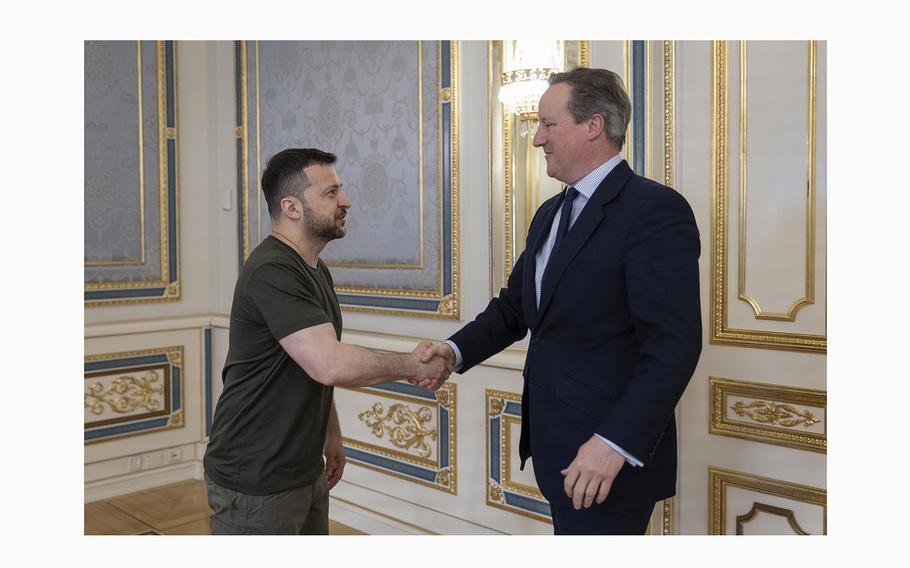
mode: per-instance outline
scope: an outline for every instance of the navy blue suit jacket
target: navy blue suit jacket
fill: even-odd
[[[597,432],[643,462],[645,467],[622,466],[603,507],[609,509],[657,501],[675,495],[677,461],[674,410],[694,370],[702,347],[698,265],[700,242],[694,216],[686,200],[676,191],[634,174],[624,160],[604,179],[551,257],[543,280],[539,309],[536,304],[535,277],[536,253],[547,236],[564,197],[561,193],[542,204],[531,223],[524,253],[518,258],[506,286],[481,314],[451,337],[464,358],[460,374],[531,333],[524,372],[522,433],[519,448],[522,465],[531,455],[538,486],[553,506],[572,506],[564,492],[561,471],[571,463],[581,445]]]

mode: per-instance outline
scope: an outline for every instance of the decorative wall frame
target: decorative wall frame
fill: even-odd
[[[550,506],[537,487],[518,482],[511,478],[511,460],[513,449],[518,447],[518,440],[512,440],[512,426],[521,424],[521,394],[485,389],[485,403],[487,443],[487,487],[485,492],[487,505],[498,508],[543,522],[552,523]]]
[[[347,461],[354,464],[405,480],[457,495],[456,398],[456,384],[447,381],[437,392],[432,393],[405,382],[395,382],[380,386],[346,390],[375,395],[380,399],[358,414],[367,434],[359,438],[352,437],[350,428],[343,440]],[[432,419],[435,413],[435,425]]]
[[[725,521],[727,514],[726,493],[731,486],[768,495],[820,507],[822,511],[822,521],[823,533],[827,535],[827,495],[825,490],[817,488],[726,469],[709,467],[709,521],[708,534],[717,535],[726,534]],[[737,532],[741,533],[743,524],[756,515],[757,507],[768,512],[770,505],[756,502],[746,514],[737,516]],[[796,534],[808,534],[797,523],[792,511],[779,507],[771,514],[778,514],[792,520],[789,524]]]
[[[796,387],[720,378],[711,376],[709,380],[711,418],[709,422],[709,433],[735,437],[797,449],[825,453],[827,449],[827,396],[825,391]]]
[[[235,42],[237,99],[236,128],[239,258],[241,265],[255,245],[269,233],[268,211],[261,193],[260,177],[269,153],[288,146],[320,146],[320,135],[339,141],[338,132],[345,132],[350,139],[344,148],[323,148],[340,156],[336,168],[347,188],[357,183],[402,186],[412,182],[419,189],[416,197],[406,192],[400,194],[412,197],[420,220],[411,241],[401,241],[400,232],[382,233],[399,219],[388,219],[379,232],[361,231],[369,247],[347,251],[353,258],[334,258],[350,241],[356,216],[348,217],[349,238],[325,250],[322,256],[332,270],[339,301],[344,310],[459,320],[458,76],[458,42],[444,40],[435,42]],[[294,108],[283,108],[274,104],[276,89],[269,87],[262,93],[260,86],[282,75],[268,76],[275,67],[287,73],[302,73],[299,62],[318,60],[320,54],[339,49],[365,49],[369,63],[340,69],[341,89],[357,89],[358,73],[369,73],[385,64],[403,85],[413,89],[405,105],[389,99],[384,90],[366,91],[339,103],[342,91],[321,93],[322,100],[307,102],[308,93],[295,99],[304,101]],[[380,162],[357,159],[357,146],[363,140],[350,141],[357,129],[356,115],[362,107],[364,116],[391,116],[390,120],[406,121],[411,116],[419,124],[413,139],[399,133],[391,142],[391,152],[406,153],[410,147],[420,148],[417,168],[406,173],[414,178],[389,178]],[[401,52],[384,61],[376,53],[389,45],[416,45],[416,70],[410,69]],[[301,88],[309,93],[318,90],[320,82],[331,85],[330,71],[318,77],[297,78]],[[385,258],[387,244],[414,246],[413,258]],[[375,212],[385,203],[370,202],[377,192],[366,192],[354,199],[356,209],[358,199]],[[308,57],[289,57],[276,51],[289,45],[313,53]],[[368,140],[375,150],[381,144],[376,136]],[[299,132],[298,117],[302,119],[307,133]],[[283,125],[278,129],[268,127],[269,122]]]
[[[183,379],[184,349],[183,346],[85,356],[84,368],[85,389],[84,398],[85,413],[84,438],[86,444],[94,443],[184,426],[183,393]]]
[[[728,156],[729,118],[728,103],[728,68],[729,46],[727,41],[714,41],[712,55],[713,80],[712,99],[712,202],[711,235],[712,257],[711,289],[712,315],[711,342],[717,344],[780,349],[819,353],[826,353],[826,334],[817,334],[759,329],[732,328],[728,322],[729,297],[728,284],[729,213],[728,179],[729,175]],[[761,309],[757,301],[745,291],[745,250],[744,229],[746,214],[745,197],[745,130],[740,132],[740,194],[739,221],[741,228],[739,236],[740,260],[738,275],[738,299],[749,303],[755,312],[755,319],[793,322],[799,309],[814,302],[815,274],[815,255],[816,189],[815,184],[817,74],[817,46],[815,41],[808,41],[808,102],[806,209],[806,294],[792,305],[786,314],[769,313]],[[741,86],[740,124],[745,126],[745,88]],[[745,83],[745,42],[741,42],[741,83]]]
[[[176,300],[180,298],[179,249],[176,54],[175,41],[144,41],[128,42],[86,41],[86,98],[85,121],[86,143],[85,200],[86,216],[84,305],[91,306]],[[135,166],[135,179],[112,170],[115,164]],[[127,60],[135,61],[135,70],[127,71]],[[124,87],[115,86],[122,78]],[[136,200],[129,197],[135,190]]]

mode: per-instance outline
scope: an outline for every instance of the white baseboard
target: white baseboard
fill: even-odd
[[[202,479],[202,464],[197,461],[189,461],[155,469],[127,474],[92,482],[87,482],[84,487],[84,502],[88,503],[182,481],[193,479]]]
[[[368,534],[379,535],[401,535],[405,534],[430,535],[438,534],[447,535],[504,534],[496,530],[444,513],[354,484],[342,480],[331,492],[329,514],[331,519]]]

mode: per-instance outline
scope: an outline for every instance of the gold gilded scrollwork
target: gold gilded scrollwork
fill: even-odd
[[[120,414],[131,412],[140,407],[150,411],[158,411],[161,407],[161,401],[155,397],[163,393],[163,385],[156,384],[159,380],[158,373],[150,372],[143,377],[123,376],[114,379],[106,390],[102,383],[97,382],[90,386],[84,397],[84,407],[90,409],[93,414],[100,415],[105,412],[105,404],[109,406],[112,411]]]
[[[451,479],[449,469],[444,469],[437,472],[435,480],[436,483],[444,487],[449,487]]]
[[[183,426],[184,422],[184,417],[183,410],[178,410],[172,413],[168,421],[168,427],[178,427]]]
[[[435,392],[436,399],[439,406],[448,408],[451,400],[450,396],[451,394],[449,389],[447,385],[445,385]]]
[[[454,295],[450,294],[451,295],[444,296],[440,301],[438,308],[438,313],[445,315],[454,315],[456,312],[456,301]]]
[[[778,425],[786,427],[794,427],[802,424],[807,427],[816,423],[821,420],[808,410],[801,411],[790,405],[761,401],[754,401],[748,404],[742,401],[738,401],[730,408],[740,416],[746,416],[758,422]]]
[[[490,416],[497,416],[501,414],[504,408],[504,400],[499,398],[490,398]]]
[[[494,502],[499,503],[504,503],[504,496],[501,487],[493,481],[491,480],[488,484],[489,499]]]
[[[431,452],[431,447],[426,441],[427,436],[435,442],[437,435],[437,429],[427,429],[424,425],[433,419],[432,413],[428,407],[421,407],[415,412],[403,404],[397,403],[392,405],[384,416],[384,408],[382,403],[375,403],[371,410],[362,412],[358,415],[360,420],[372,429],[372,433],[380,439],[387,432],[390,440],[397,448],[408,449],[415,448],[419,455],[427,458]],[[386,422],[390,421],[397,425],[393,427]]]

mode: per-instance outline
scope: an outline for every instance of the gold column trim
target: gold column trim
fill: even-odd
[[[675,185],[674,171],[674,159],[675,103],[674,99],[675,89],[675,41],[663,41],[664,63],[664,184],[671,188]]]
[[[256,176],[257,218],[256,222],[257,228],[257,242],[261,242],[263,238],[262,233],[262,203],[264,196],[261,185],[261,178],[263,171],[261,164],[261,114],[260,110],[261,106],[260,86],[260,43],[257,39],[255,43],[256,71],[256,158],[257,165]]]
[[[624,64],[623,77],[626,89],[630,99],[632,98],[632,43],[630,39],[623,42],[623,60]],[[623,152],[624,158],[630,166],[634,165],[633,144],[632,145],[633,135],[632,129],[633,123],[630,116],[629,124],[627,128]]]
[[[579,59],[578,66],[583,67],[590,67],[590,40],[578,40],[579,50]]]
[[[504,165],[503,169],[504,177],[504,220],[505,240],[504,269],[504,284],[508,279],[515,261],[515,241],[514,231],[515,221],[514,217],[515,197],[513,187],[514,182],[512,156],[513,114],[502,111],[503,115],[503,149]]]
[[[709,507],[708,534],[715,535],[721,535],[726,534],[725,528],[726,506],[726,489],[730,486],[767,494],[821,507],[823,516],[823,534],[827,534],[827,495],[826,490],[818,488],[731,470],[713,467],[709,467]]]
[[[424,425],[433,419],[433,415],[429,408],[424,405],[415,411],[403,404],[399,403],[393,404],[386,412],[382,403],[376,402],[370,410],[361,412],[358,417],[364,424],[370,428],[374,436],[381,438],[388,433],[389,440],[395,447],[407,450],[415,449],[420,456],[426,458],[431,454],[432,450],[426,439],[427,438],[435,442],[437,438],[437,429],[427,429]],[[392,426],[387,422],[392,422],[397,426]]]
[[[240,41],[241,73],[241,110],[242,116],[241,120],[242,140],[241,150],[242,170],[242,212],[242,251],[244,260],[248,257],[251,251],[249,233],[250,228],[249,209],[249,166],[248,162],[249,150],[249,121],[248,82],[247,41]]]
[[[675,154],[674,150],[675,128],[675,42],[671,40],[664,40],[663,45],[663,105],[664,119],[663,123],[664,129],[664,184],[669,187],[675,186],[674,167]],[[669,535],[674,534],[675,496],[662,500],[662,535]]]
[[[747,158],[747,43],[744,39],[740,44],[740,142],[739,154],[740,168],[739,230],[739,259],[738,298],[750,305],[757,319],[794,322],[799,309],[814,303],[815,277],[815,229],[814,225],[815,197],[815,171],[816,91],[817,87],[816,66],[816,41],[809,41],[808,54],[808,84],[807,159],[806,220],[805,291],[803,296],[792,303],[786,313],[764,311],[756,298],[746,292],[746,258],[747,174],[746,170]]]
[[[822,353],[826,352],[827,340],[823,335],[728,328],[726,289],[727,271],[726,245],[727,241],[727,160],[728,110],[727,106],[728,56],[728,45],[726,41],[713,41],[712,46],[712,65],[713,73],[711,102],[713,142],[711,146],[711,195],[713,206],[711,210],[711,225],[712,229],[711,250],[712,257],[710,290],[712,324],[710,341],[714,344],[778,349]]]
[[[764,512],[785,518],[790,526],[797,535],[810,535],[798,523],[795,517],[795,512],[792,510],[756,502],[753,502],[752,508],[747,514],[737,516],[736,521],[736,535],[744,535],[744,525],[756,517],[760,512]]]

